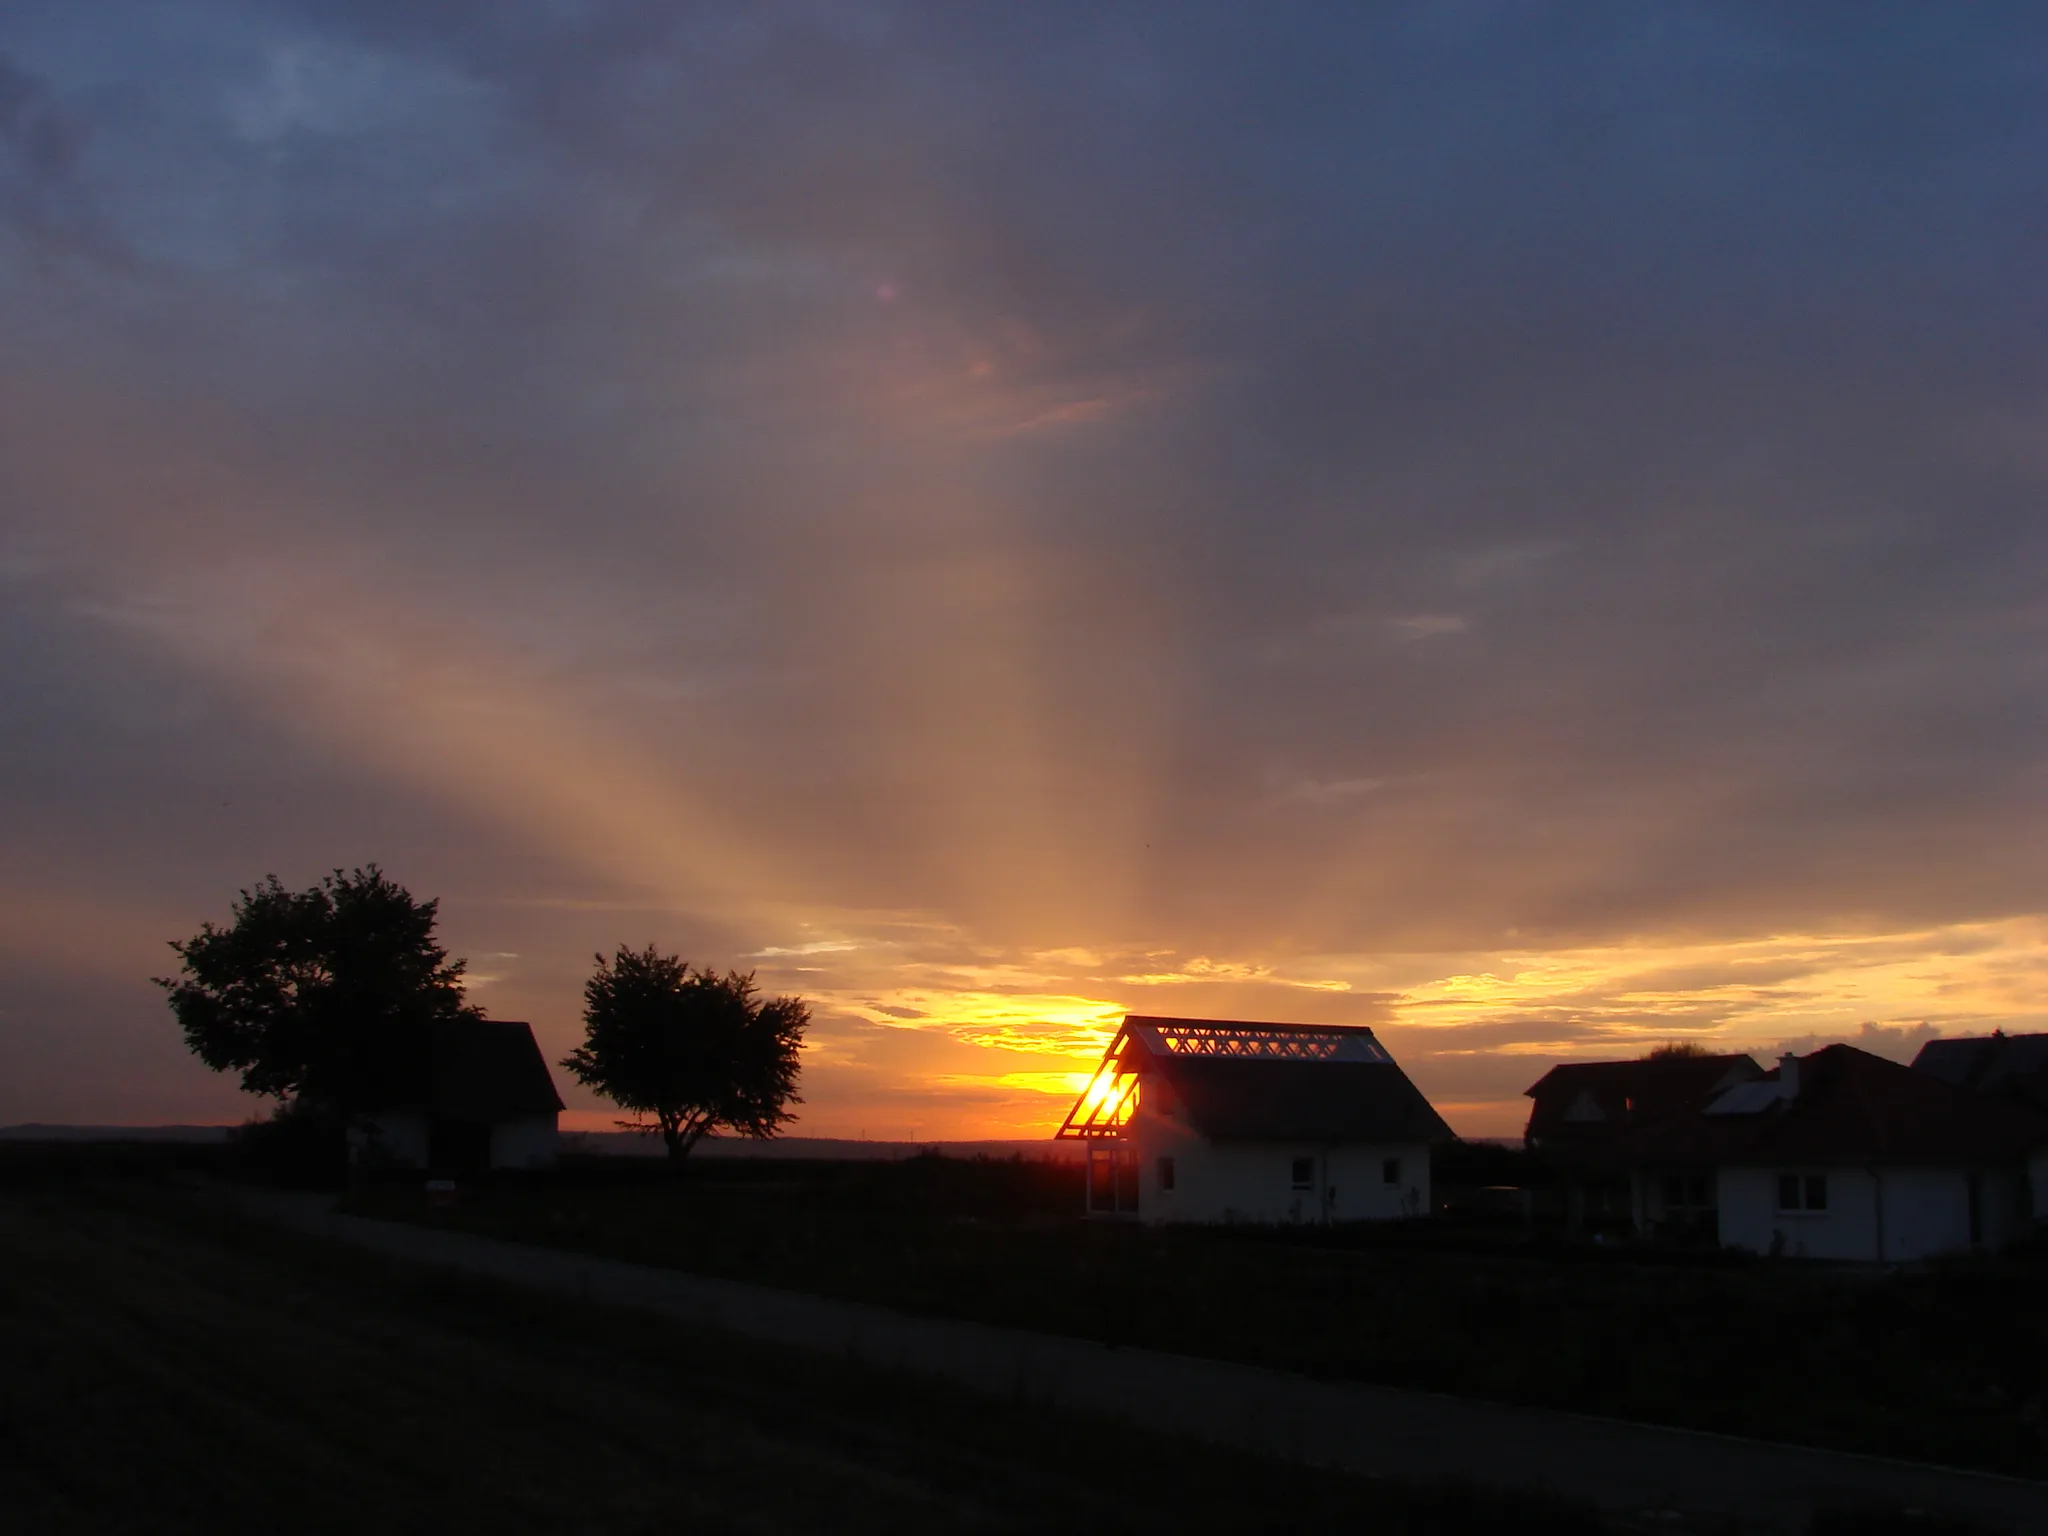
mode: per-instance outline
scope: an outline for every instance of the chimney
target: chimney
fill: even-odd
[[[1795,1055],[1788,1053],[1780,1057],[1778,1072],[1779,1095],[1782,1100],[1789,1101],[1797,1099],[1799,1091],[1799,1060]]]

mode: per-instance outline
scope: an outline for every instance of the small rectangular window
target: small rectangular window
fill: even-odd
[[[1825,1212],[1828,1208],[1827,1179],[1825,1175],[1813,1174],[1780,1174],[1778,1178],[1778,1209],[1785,1211]]]
[[[1397,1158],[1388,1158],[1383,1161],[1383,1183],[1389,1185],[1397,1185],[1401,1179],[1401,1160]]]
[[[1162,1191],[1172,1191],[1175,1187],[1175,1169],[1173,1157],[1163,1156],[1157,1159],[1158,1185]]]
[[[1314,1185],[1314,1159],[1310,1157],[1300,1157],[1292,1160],[1292,1184],[1295,1189],[1311,1189]]]
[[[1689,1189],[1690,1203],[1697,1208],[1705,1209],[1712,1203],[1709,1196],[1707,1178],[1703,1176],[1693,1176],[1689,1181]]]

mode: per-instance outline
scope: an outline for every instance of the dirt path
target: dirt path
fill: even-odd
[[[1467,1479],[1499,1486],[1549,1489],[1640,1516],[1669,1511],[1674,1520],[1735,1518],[1754,1528],[1800,1532],[1815,1509],[1911,1510],[1970,1520],[2016,1536],[2048,1531],[2048,1483],[1367,1385],[1326,1383],[1282,1372],[951,1320],[452,1232],[343,1216],[323,1197],[242,1195],[243,1208],[299,1228],[402,1258],[656,1312],[674,1319],[944,1377],[1016,1400],[1087,1409],[1269,1454],[1378,1475],[1417,1479]]]

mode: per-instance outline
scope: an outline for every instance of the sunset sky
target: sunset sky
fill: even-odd
[[[2048,1028],[2048,23],[2038,5],[963,5],[7,0],[0,39],[0,1122],[235,1121],[257,1106],[188,1056],[151,977],[176,964],[167,948],[270,871],[296,887],[371,860],[426,898],[492,1014],[532,1020],[551,1059],[575,1044],[593,951],[651,943],[812,1000],[799,1134],[931,1138],[1049,1133],[1123,1011],[1370,1025],[1461,1134],[1516,1134],[1544,1069],[1682,1038],[1758,1053],[1846,1038],[1903,1058],[1929,1036]],[[564,1080],[574,1125],[612,1117]]]

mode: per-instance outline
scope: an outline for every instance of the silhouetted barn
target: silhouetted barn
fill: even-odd
[[[357,1115],[350,1137],[358,1159],[365,1164],[421,1168],[451,1175],[492,1169],[534,1169],[552,1165],[557,1154],[558,1116],[563,1107],[530,1026],[525,1022],[462,1018],[436,1022],[426,1050],[387,1064],[370,1099],[382,1107]]]
[[[1058,1135],[1088,1143],[1088,1211],[1156,1222],[1292,1222],[1391,1219],[1431,1211],[1430,1146],[1453,1138],[1449,1128],[1367,1028],[1181,1019],[1128,1015]]]

